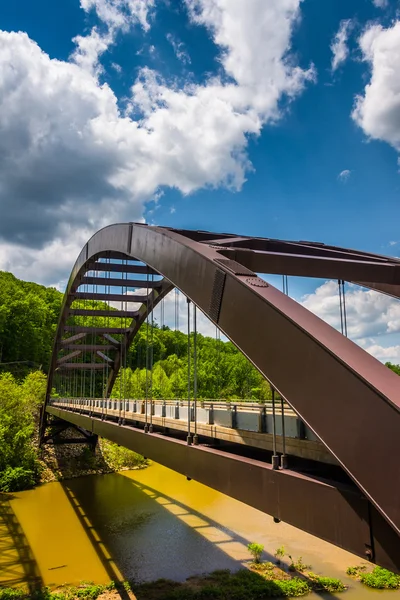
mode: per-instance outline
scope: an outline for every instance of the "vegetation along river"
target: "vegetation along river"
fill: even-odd
[[[21,581],[45,585],[74,584],[86,579],[104,584],[111,579],[155,580],[163,577],[181,581],[190,576],[219,569],[236,570],[249,562],[248,542],[257,542],[264,545],[264,560],[273,560],[276,549],[283,545],[287,553],[312,565],[314,572],[341,579],[350,589],[343,594],[332,594],[329,598],[342,597],[351,600],[360,600],[381,594],[400,599],[400,590],[380,592],[367,588],[345,574],[346,567],[360,564],[360,559],[284,523],[274,524],[271,517],[154,463],[146,470],[135,470],[112,474],[82,477],[62,482],[47,483],[32,490],[4,496],[1,503],[0,524],[0,539],[3,550],[0,555],[0,585],[14,585]],[[316,593],[306,597],[320,598],[324,596]]]

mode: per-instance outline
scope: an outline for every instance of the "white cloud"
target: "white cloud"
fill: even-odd
[[[384,347],[376,343],[374,343],[364,349],[370,354],[382,362],[390,362],[396,364],[400,364],[400,345],[396,345],[392,346]]]
[[[100,56],[114,43],[117,32],[121,30],[127,33],[132,26],[139,24],[147,32],[150,27],[148,20],[149,12],[154,6],[156,0],[80,0],[81,8],[86,12],[95,11],[98,17],[106,27],[105,32],[101,33],[94,26],[88,36],[76,36],[73,40],[76,45],[76,50],[71,54],[71,59],[84,69],[93,74],[98,75],[103,71],[99,61]],[[112,64],[113,68],[117,67],[117,72],[119,65]]]
[[[380,293],[370,290],[365,290],[353,285],[347,285],[345,295],[347,318],[348,334],[351,339],[359,342],[365,338],[394,334],[400,332],[400,301]],[[340,310],[338,284],[334,281],[327,281],[316,289],[313,293],[305,296],[300,303],[334,327],[340,331]]]
[[[396,150],[400,152],[400,90],[398,73],[400,72],[400,21],[396,21],[392,27],[386,29],[379,25],[373,25],[366,29],[359,41],[364,61],[368,62],[371,68],[371,80],[365,87],[364,94],[357,97],[354,110],[352,116],[356,123],[364,130],[365,134],[371,138],[385,141],[392,145]]]
[[[373,3],[375,7],[380,8],[387,8],[389,5],[389,0],[372,0]]]
[[[351,174],[351,170],[346,169],[339,173],[338,178],[340,181],[345,182],[350,178]]]
[[[118,64],[114,62],[110,64],[112,65],[111,66],[118,74],[122,73],[122,69],[121,65]]]
[[[175,38],[171,33],[168,33],[166,38],[171,45],[178,60],[185,64],[191,64],[191,59],[183,43]]]
[[[99,19],[104,23],[112,30],[121,29],[127,31],[132,24],[139,23],[146,32],[150,28],[149,19],[149,13],[155,4],[155,0],[80,0],[81,8],[87,12],[94,9]]]
[[[340,24],[338,32],[335,35],[331,45],[331,50],[333,54],[332,61],[332,71],[335,71],[347,58],[349,54],[349,49],[347,43],[349,34],[353,25],[351,20],[342,20]]]
[[[240,189],[251,166],[246,155],[248,135],[259,134],[264,123],[278,120],[281,114],[279,102],[284,98],[293,99],[314,76],[313,69],[302,70],[288,54],[292,29],[299,16],[300,0],[255,0],[251,3],[216,0],[187,1],[192,20],[208,28],[221,53],[223,72],[200,85],[189,84],[180,89],[169,85],[155,72],[144,68],[132,88],[132,99],[125,115],[120,113],[116,96],[107,84],[100,84],[98,59],[112,40],[113,30],[129,28],[133,21],[148,29],[152,0],[80,0],[85,11],[94,8],[109,30],[103,35],[95,28],[87,38],[76,38],[77,48],[70,62],[51,59],[24,33],[0,32],[0,204],[2,215],[0,226],[0,267],[15,270],[31,256],[36,268],[29,276],[54,281],[60,274],[60,260],[52,244],[65,245],[70,253],[69,265],[76,259],[75,247],[87,234],[112,221],[141,220],[145,202],[155,198],[159,187],[171,186],[186,194],[205,186]],[[136,119],[139,110],[143,118]]]
[[[104,34],[100,34],[95,26],[89,35],[85,36],[77,36],[72,40],[76,44],[76,48],[71,56],[72,60],[83,69],[94,75],[98,75],[102,72],[102,68],[98,61],[100,57],[108,48],[113,41],[113,35],[109,32]]]
[[[154,318],[161,327],[161,324],[166,325],[172,329],[175,329],[176,325],[175,318],[175,292],[173,291],[164,298],[164,319],[162,322],[161,303],[154,309]],[[216,327],[198,308],[197,313],[197,331],[201,334],[215,338],[216,334]],[[182,332],[187,333],[187,302],[185,296],[178,292],[178,319],[177,328]],[[192,332],[193,330],[193,304],[191,304],[190,311],[191,317],[190,326]],[[221,335],[221,339],[226,340],[225,336]]]

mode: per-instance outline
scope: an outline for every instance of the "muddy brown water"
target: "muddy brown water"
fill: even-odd
[[[236,570],[246,565],[250,557],[246,546],[250,541],[264,544],[264,560],[272,560],[276,549],[283,545],[287,553],[311,565],[314,572],[342,579],[350,588],[343,594],[326,595],[331,599],[337,597],[359,600],[380,596],[400,600],[400,591],[377,591],[368,589],[345,575],[347,566],[361,564],[361,560],[351,554],[284,523],[275,524],[271,517],[157,464],[146,469],[99,476],[89,476],[58,483],[48,483],[33,490],[2,497],[0,504],[0,585],[17,585],[26,582],[32,589],[38,585],[75,584],[83,580],[104,583],[112,579],[134,579],[142,581],[166,578],[182,581],[190,576],[218,569]],[[310,594],[307,598],[323,598],[322,594]]]

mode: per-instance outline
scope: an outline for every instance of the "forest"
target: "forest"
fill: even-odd
[[[19,280],[10,273],[0,271],[0,491],[9,491],[31,487],[40,480],[40,465],[38,461],[37,436],[39,409],[44,399],[46,387],[46,373],[50,360],[54,336],[59,316],[63,295],[55,289]],[[152,370],[147,374],[151,384],[151,395],[155,398],[182,398],[187,396],[187,335],[156,323],[149,334],[145,324],[137,335],[127,356],[126,368],[118,378],[114,386],[113,395],[135,398],[145,397],[146,383],[146,337],[151,339]],[[239,399],[264,402],[271,398],[270,386],[233,344],[197,334],[197,365],[198,397],[205,399]],[[385,364],[400,376],[400,365]]]

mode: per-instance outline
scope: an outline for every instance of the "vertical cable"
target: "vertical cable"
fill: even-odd
[[[193,343],[193,381],[194,403],[194,429],[193,444],[198,446],[197,421],[197,307],[195,303],[193,306],[193,336],[194,334]]]
[[[188,427],[187,444],[190,445],[192,444],[191,429],[191,408],[190,404],[191,386],[191,358],[190,335],[190,300],[191,299],[187,298],[187,320],[188,318],[187,327],[187,347],[188,369]]]
[[[343,314],[342,294],[341,280],[338,280],[339,299],[340,309],[340,315],[341,327],[341,331],[342,335],[344,335],[344,331]]]
[[[179,292],[177,288],[175,288],[175,354],[178,359],[178,338],[177,333],[179,329]],[[178,397],[178,360],[175,360],[175,398],[177,401]]]
[[[127,319],[126,315],[128,308],[128,300],[127,302],[128,294],[128,271],[127,267],[129,261],[125,260],[125,271],[123,279],[125,279],[125,297],[124,307],[125,313],[123,319],[121,319],[123,322],[123,327],[124,333],[122,337],[124,340],[124,352],[123,375],[123,398],[124,404],[123,421],[123,425],[125,425],[126,415],[126,405],[127,401],[126,394],[127,363],[127,346],[126,339]]]
[[[343,312],[343,318],[344,330],[344,334],[347,338],[348,337],[347,326],[347,317],[346,310],[345,291],[345,283],[343,279],[342,281],[342,292]]]
[[[272,468],[275,470],[279,468],[279,456],[277,455],[276,438],[276,418],[275,395],[275,388],[271,386],[272,392],[272,422],[273,444]]]
[[[151,343],[150,350],[150,423],[149,432],[152,433],[153,431],[153,418],[152,420],[153,414],[153,372],[154,350],[154,318],[153,305],[154,275],[152,272],[151,276],[151,280],[152,284],[151,289],[151,328],[150,339]]]
[[[287,466],[286,446],[285,429],[285,424],[284,405],[284,401],[281,395],[281,408],[282,430],[282,447],[281,464],[281,468],[286,470]]]
[[[144,432],[148,434],[148,386],[149,382],[148,378],[149,358],[149,270],[147,266],[146,277],[147,290],[146,301],[146,312],[147,310],[146,317],[146,372],[145,395],[145,421]]]

